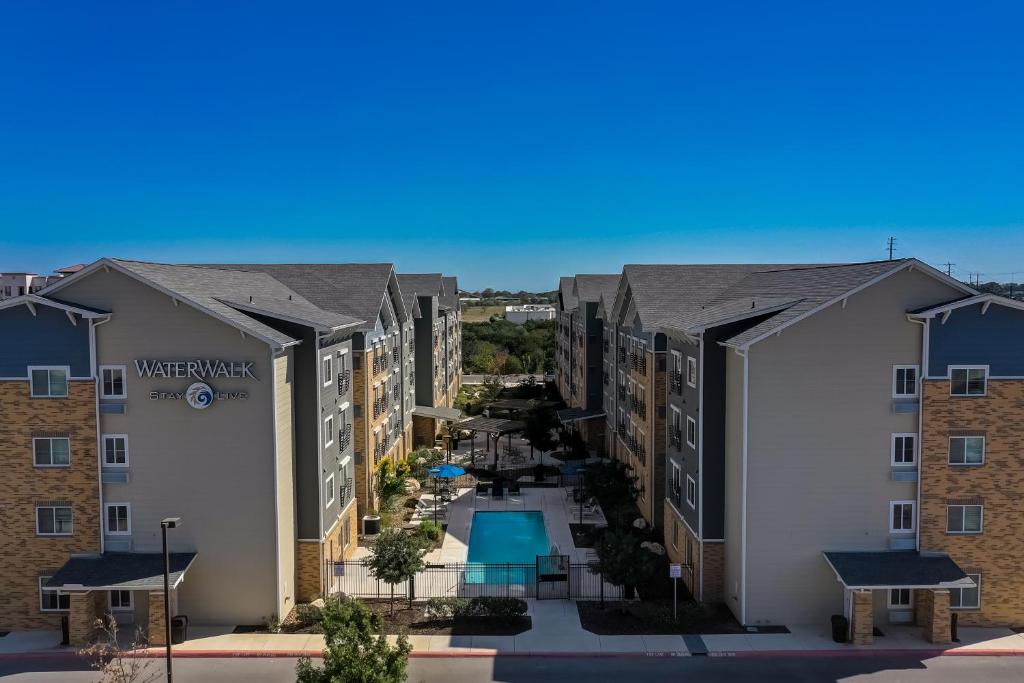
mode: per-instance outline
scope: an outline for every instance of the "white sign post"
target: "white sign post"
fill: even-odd
[[[672,563],[669,568],[670,570],[670,576],[673,580],[673,620],[677,622],[677,592],[678,580],[682,574],[682,568],[681,564]]]

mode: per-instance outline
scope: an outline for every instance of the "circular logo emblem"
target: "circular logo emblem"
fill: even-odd
[[[201,382],[197,382],[190,385],[187,389],[185,395],[186,402],[194,409],[201,410],[208,408],[213,403],[214,395],[212,388],[208,384]]]

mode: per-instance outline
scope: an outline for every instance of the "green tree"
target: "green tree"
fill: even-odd
[[[400,636],[395,646],[389,645],[383,631],[381,618],[360,602],[351,598],[329,598],[321,613],[321,623],[326,643],[323,666],[314,666],[308,657],[300,658],[297,667],[297,683],[403,683],[406,679],[407,658],[412,649],[405,634]]]
[[[377,471],[377,490],[380,501],[380,507],[381,511],[393,512],[398,499],[405,491],[405,477],[407,473],[407,467],[404,475],[401,471],[393,472],[390,460],[384,460]]]
[[[652,577],[660,562],[659,556],[640,545],[644,540],[630,530],[609,528],[602,536],[595,550],[598,561],[589,568],[593,574],[601,574],[606,581],[626,587],[627,593],[631,594],[633,588],[646,582]]]
[[[394,595],[395,585],[413,578],[416,573],[422,571],[425,565],[423,558],[426,550],[419,540],[399,529],[391,528],[381,531],[372,550],[368,565],[372,576],[390,585],[390,612],[393,613]],[[409,599],[411,605],[411,594]]]
[[[493,344],[485,341],[476,344],[474,352],[470,360],[470,367],[474,372],[481,373],[493,373],[496,359],[496,350]]]
[[[556,442],[552,435],[552,431],[559,425],[554,410],[549,407],[534,404],[526,413],[524,417],[524,426],[523,437],[530,443],[531,451],[531,459],[533,459],[535,449],[546,452],[554,449]]]
[[[523,363],[518,356],[513,355],[509,355],[505,361],[504,374],[522,374],[524,371],[524,367]]]

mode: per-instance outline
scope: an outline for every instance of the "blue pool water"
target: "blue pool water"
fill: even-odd
[[[550,547],[544,523],[543,513],[538,511],[525,512],[476,512],[473,519],[468,551],[468,564],[489,564],[486,570],[482,567],[475,570],[471,567],[467,568],[466,581],[470,583],[525,583],[534,581],[536,556],[548,554]],[[492,566],[505,563],[522,566],[505,568]]]

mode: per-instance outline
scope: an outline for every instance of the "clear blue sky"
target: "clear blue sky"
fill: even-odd
[[[552,289],[558,273],[617,271],[624,262],[828,261],[881,259],[887,235],[899,237],[897,253],[992,275],[1024,270],[1024,12],[1019,2],[581,2],[496,3],[58,2],[5,3],[0,20],[0,270],[42,270],[107,255],[155,260],[395,261],[401,270],[449,270],[467,287]]]

